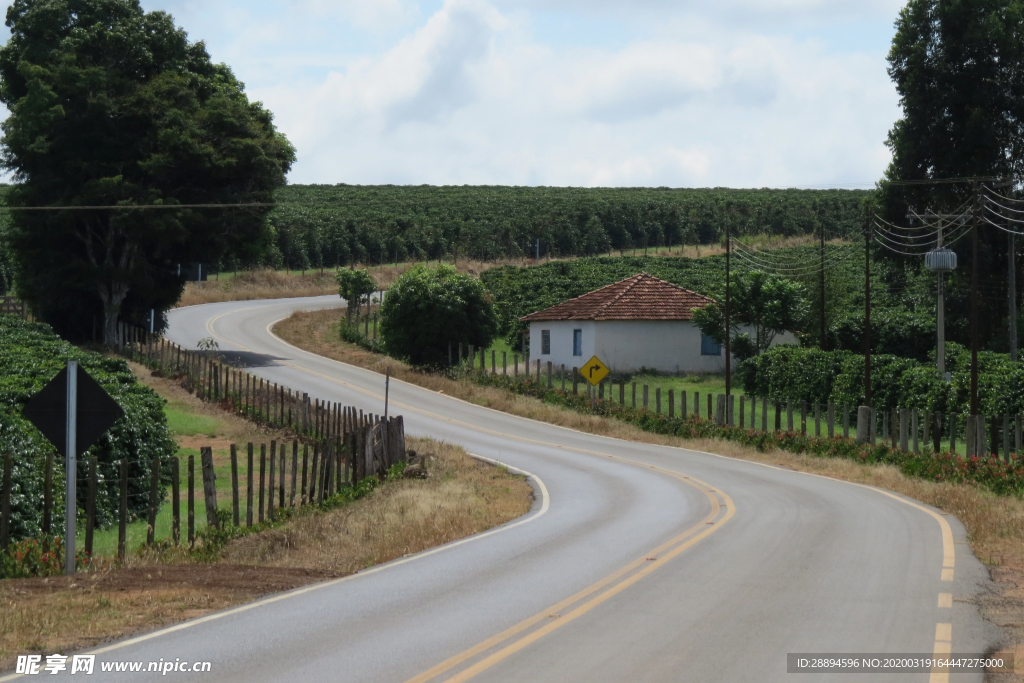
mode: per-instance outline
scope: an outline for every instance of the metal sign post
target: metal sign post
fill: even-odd
[[[65,456],[66,479],[65,573],[72,576],[75,572],[75,538],[77,509],[76,482],[77,457],[95,443],[124,413],[120,407],[98,383],[73,360],[68,360],[65,368],[29,400],[21,413]]]
[[[77,449],[76,445],[77,427],[78,363],[74,360],[68,360],[67,365],[66,428],[66,514],[65,537],[65,575],[74,575],[76,570],[75,555],[76,520],[77,513],[76,478]]]

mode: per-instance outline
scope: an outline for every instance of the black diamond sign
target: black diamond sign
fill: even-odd
[[[124,413],[122,409],[96,381],[79,365],[77,369],[77,380],[76,457],[82,454],[102,436]],[[65,368],[27,403],[22,414],[66,457],[67,403],[67,368]]]

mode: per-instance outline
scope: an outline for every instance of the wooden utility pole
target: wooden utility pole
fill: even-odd
[[[729,223],[726,221],[726,269],[725,312],[724,316],[725,326],[725,392],[728,397],[731,392],[731,346],[730,339],[731,335],[730,318],[730,269],[731,247],[731,236]]]
[[[1008,234],[1008,297],[1009,331],[1009,344],[1011,360],[1018,361],[1017,327],[1016,282],[1015,251],[1015,236],[1012,232]]]
[[[825,243],[823,226],[819,223],[818,227],[820,244],[820,267],[819,278],[820,300],[820,348],[827,351],[826,336],[826,325],[825,308],[826,304],[825,283]]]
[[[865,405],[871,407],[871,321],[870,317],[871,311],[870,284],[870,247],[872,238],[870,216],[870,210],[866,205],[865,210],[865,312],[864,333],[865,373]]]
[[[979,414],[978,379],[978,348],[979,344],[978,323],[978,243],[980,196],[977,183],[972,182],[972,189],[974,197],[972,212],[972,261],[970,322],[971,330],[971,408],[970,413],[973,417]]]

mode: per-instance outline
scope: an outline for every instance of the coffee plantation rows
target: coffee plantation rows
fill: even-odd
[[[482,272],[481,279],[491,294],[499,319],[499,332],[510,344],[517,345],[525,326],[518,321],[520,317],[620,280],[642,271],[683,287],[720,299],[724,293],[725,256],[717,255],[698,259],[681,257],[594,257],[552,262],[530,267],[503,266]],[[919,265],[915,270],[903,262],[889,261],[872,262],[872,281],[874,313],[873,335],[875,352],[902,355],[924,360],[935,345],[935,280]],[[828,348],[858,350],[862,349],[864,249],[855,244],[826,246],[826,343]],[[806,342],[818,343],[820,302],[818,275],[795,278],[803,285],[811,305],[801,329]],[[805,246],[776,250],[790,261],[814,264],[820,258],[817,247]],[[733,269],[739,270],[751,267],[734,256]]]
[[[537,238],[542,256],[585,256],[637,248],[721,242],[727,224],[735,235],[761,234],[787,236],[810,234],[820,226],[831,236],[858,235],[863,225],[862,202],[869,192],[850,190],[770,190],[635,188],[570,188],[482,186],[414,186],[290,185],[276,192],[277,207],[269,217],[276,231],[276,253],[267,256],[267,264],[293,269],[361,263],[369,264],[456,257],[486,260],[535,254]]]
[[[79,507],[84,510],[86,490],[84,483],[84,458],[98,458],[99,488],[97,495],[97,520],[99,527],[115,522],[118,506],[118,462],[127,459],[129,480],[128,499],[130,516],[142,514],[147,510],[150,481],[150,463],[154,457],[167,458],[176,452],[175,442],[168,434],[163,409],[163,399],[136,380],[125,362],[82,350],[56,336],[47,325],[26,322],[12,315],[0,315],[0,457],[8,453],[13,456],[12,521],[12,539],[38,536],[41,530],[46,456],[56,450],[21,414],[25,404],[71,360],[75,360],[114,397],[126,414],[79,461]],[[54,458],[53,534],[61,535],[63,527],[64,468],[60,455]]]
[[[787,346],[779,346],[744,362],[739,370],[746,393],[778,400],[798,400],[854,406],[864,404],[864,355],[844,350],[835,351]],[[952,376],[949,382],[943,381],[935,370],[934,357],[924,362],[888,354],[872,354],[872,405],[877,409],[907,408],[956,415],[960,421],[960,434],[964,433],[964,418],[970,413],[970,352],[958,343],[948,343],[946,349],[946,367]],[[1024,415],[1024,362],[1010,360],[1009,355],[983,351],[979,355],[979,396],[981,413],[987,416]]]

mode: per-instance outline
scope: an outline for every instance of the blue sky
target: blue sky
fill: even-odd
[[[886,73],[886,55],[901,2],[894,0],[632,0],[430,0],[141,0],[146,10],[168,10],[195,40],[204,40],[214,59],[228,63],[246,84],[251,98],[264,101],[299,152],[289,181],[303,183],[481,184],[700,187],[871,186],[890,160],[884,137],[899,114],[897,95]]]

